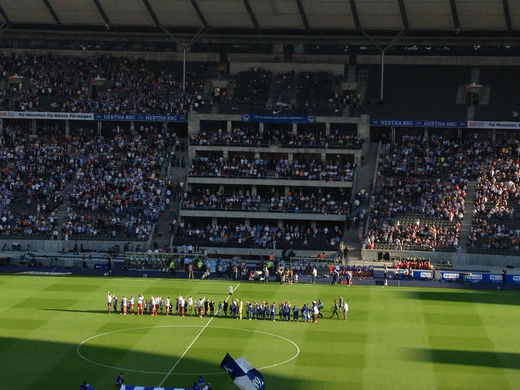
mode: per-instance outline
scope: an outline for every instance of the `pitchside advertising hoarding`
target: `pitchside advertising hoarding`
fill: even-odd
[[[487,282],[492,283],[503,283],[503,274],[483,273],[473,273],[450,271],[439,271],[442,280],[447,281],[465,281],[475,283]],[[433,271],[425,270],[413,270],[412,273],[413,278],[419,280],[429,280],[433,279]],[[511,283],[520,284],[520,275],[506,275],[506,282]]]
[[[442,280],[450,281],[459,280],[460,276],[460,274],[456,272],[441,272]]]
[[[511,281],[509,282],[515,283],[519,283],[520,285],[520,275],[510,275],[505,278]]]
[[[413,272],[412,270],[412,277],[415,279],[432,279],[433,277],[433,272],[431,271],[418,270],[414,270]]]
[[[482,282],[483,280],[483,275],[481,274],[469,274],[465,276],[465,280],[469,282],[476,282],[474,283]]]

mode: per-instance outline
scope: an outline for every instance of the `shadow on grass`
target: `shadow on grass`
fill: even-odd
[[[106,365],[100,366],[81,358],[77,352],[77,344],[70,343],[0,337],[0,364],[2,368],[2,388],[10,389],[35,388],[41,390],[72,389],[78,388],[85,378],[96,390],[113,389],[116,378],[120,371],[124,371],[126,384],[138,386],[156,386],[165,378],[166,374],[177,361],[183,351],[173,351],[159,350],[155,353],[146,353],[122,347],[118,348],[87,344],[80,347],[80,351],[87,359]],[[230,389],[235,388],[228,374],[219,367],[221,357],[213,362],[191,358],[184,356],[175,370],[164,382],[165,387],[191,387],[201,373],[214,389]],[[272,373],[268,368],[262,371],[267,388],[288,389],[321,388],[322,384],[318,379],[314,380],[311,376],[288,377]],[[255,366],[254,358],[250,356],[245,357]],[[222,349],[222,359],[227,352]],[[129,371],[130,369],[139,370],[144,372]],[[119,363],[123,358],[125,363]]]
[[[461,292],[449,291],[443,291],[439,289],[439,291],[420,291],[406,292],[406,294],[415,299],[436,301],[453,302],[483,303],[490,304],[514,305],[516,306],[520,305],[520,294],[508,291],[495,291],[483,290],[473,291],[462,290]]]
[[[520,353],[495,352],[460,350],[430,349],[414,348],[409,348],[407,354],[409,361],[419,361],[429,363],[438,363],[469,366],[513,369],[520,370]]]

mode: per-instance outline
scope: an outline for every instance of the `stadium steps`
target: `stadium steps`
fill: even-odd
[[[473,202],[475,197],[476,187],[477,184],[475,180],[470,180],[472,181],[468,181],[466,195],[464,215],[461,225],[460,234],[459,245],[461,249],[462,253],[467,253],[467,244],[473,217],[474,213],[474,204]]]
[[[369,70],[367,69],[360,69],[357,73],[356,77],[357,87],[357,91],[360,96],[360,99],[362,103],[364,101],[367,94],[368,86],[368,76]],[[349,66],[349,70],[350,72],[350,68]]]
[[[157,246],[167,250],[167,249],[172,241],[172,236],[169,232],[170,213],[166,210],[160,213],[159,218],[157,222],[152,241],[153,245],[157,244]],[[184,143],[185,147],[175,151],[179,160],[183,158],[186,163],[185,167],[181,167],[176,164],[167,171],[167,175],[172,179],[174,183],[182,182],[186,183],[189,161],[188,156],[187,139],[185,138],[180,141]],[[173,218],[180,219],[178,218],[179,212],[179,204],[177,194],[173,193],[173,201],[170,208],[173,210]]]
[[[490,101],[491,88],[488,86],[483,86],[482,88],[482,92],[479,103],[481,105],[488,105]]]
[[[369,191],[371,187],[376,166],[378,147],[378,143],[370,143],[368,151],[364,159],[362,166],[358,167],[356,171],[356,178],[353,190],[353,194],[354,196],[363,189]],[[344,229],[344,234],[343,239],[349,250],[349,260],[361,260],[361,246],[360,233],[358,228],[351,227],[350,229]]]
[[[467,121],[472,121],[474,120],[476,107],[473,105],[469,105],[467,109],[466,118]]]
[[[67,209],[69,205],[69,200],[68,202],[70,192],[73,187],[74,181],[74,179],[71,180],[66,182],[63,193],[63,197],[64,201],[63,202],[58,209],[57,218],[57,222],[56,226],[58,227],[58,231],[60,231],[63,224],[66,220],[67,216]]]
[[[355,65],[349,65],[347,71],[346,81],[350,83],[358,81],[356,79],[356,70],[357,66]]]
[[[456,97],[455,104],[465,104],[465,89],[462,85],[457,88],[457,92]]]
[[[471,78],[469,82],[478,84],[480,81],[480,68],[472,68],[471,71]]]

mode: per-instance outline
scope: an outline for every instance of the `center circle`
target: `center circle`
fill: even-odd
[[[105,344],[94,345],[93,341],[105,337],[112,337],[112,342],[119,342],[119,334],[128,333],[134,333],[136,334],[145,333],[149,330],[155,330],[169,328],[195,328],[199,329],[204,328],[204,325],[165,325],[163,326],[153,326],[123,329],[98,334],[90,337],[79,343],[76,349],[77,355],[84,360],[92,364],[103,367],[117,370],[147,374],[165,375],[169,372],[155,369],[157,368],[138,369],[116,366],[103,361]],[[300,350],[297,344],[288,338],[272,333],[254,329],[226,327],[213,326],[209,326],[204,330],[207,332],[218,329],[229,331],[247,332],[256,333],[283,341],[289,343],[294,347],[295,351],[293,355],[287,359],[258,367],[257,370],[263,370],[279,366],[287,363],[299,356]],[[210,372],[185,372],[179,373],[173,372],[169,375],[176,375],[180,376],[185,375],[223,375],[227,373],[222,370]],[[169,364],[173,364],[174,360],[170,357],[163,355],[159,359],[170,359]],[[122,343],[119,347],[124,347],[126,341],[123,337]],[[134,351],[129,351],[135,354],[146,352]],[[229,333],[224,336],[230,338]],[[274,356],[271,352],[268,356]],[[91,351],[87,351],[90,347]],[[148,362],[149,358],[146,363],[153,364]],[[127,350],[121,352],[127,352]]]

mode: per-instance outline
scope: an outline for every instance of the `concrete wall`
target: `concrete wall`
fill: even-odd
[[[208,257],[212,257],[212,255],[219,255],[254,256],[259,256],[268,257],[270,253],[274,253],[276,257],[280,258],[282,255],[282,249],[267,249],[245,248],[231,248],[209,247],[204,247],[208,254]],[[308,257],[315,257],[323,251],[311,250],[294,250],[295,256]],[[327,258],[335,258],[337,252],[333,251],[324,251]]]
[[[283,49],[278,51],[275,44],[274,53],[228,53],[228,60],[231,62],[244,62],[277,63],[281,64],[286,62],[276,62],[275,57],[279,61],[284,61]],[[329,54],[325,55],[307,54],[293,54],[291,62],[287,62],[286,64],[308,63],[319,64],[339,64],[344,65],[350,62],[350,55],[337,55]]]
[[[377,261],[378,252],[389,252],[391,256],[412,257],[427,257],[431,259],[434,264],[440,261],[450,260],[454,266],[466,267],[470,265],[496,267],[503,267],[507,265],[520,266],[520,256],[507,256],[499,255],[477,254],[463,254],[438,252],[416,251],[399,251],[371,250],[362,249],[362,259],[366,261]]]
[[[24,239],[0,239],[0,251],[5,246],[6,250],[11,250],[13,242],[21,245],[21,250],[39,252],[53,252],[72,251],[77,242],[78,251],[80,249],[82,244],[85,251],[105,252],[116,245],[120,245],[120,252],[124,250],[125,245],[127,245],[129,250],[135,250],[139,245],[145,247],[148,242],[142,241],[133,242],[123,241],[108,241],[86,240],[67,240],[46,240]]]
[[[263,147],[259,147],[243,145],[217,146],[201,145],[190,145],[190,148],[195,151],[221,151],[225,153],[232,152],[256,152],[265,153],[310,154],[323,154],[321,153],[339,155],[353,155],[359,159],[363,151],[360,149],[341,149],[327,148],[329,149],[321,148],[292,148],[275,145]]]
[[[231,185],[238,185],[243,186],[247,185],[266,186],[287,186],[310,187],[319,187],[336,188],[340,187],[345,188],[352,188],[354,182],[350,181],[322,181],[300,180],[295,180],[279,178],[268,178],[264,179],[248,178],[234,178],[210,177],[204,177],[188,176],[188,184],[208,184]]]
[[[38,253],[31,256],[24,252],[5,252],[5,256],[11,258],[11,264],[21,267],[20,271],[22,272],[24,267],[26,267],[33,260],[45,267],[81,268],[83,254],[77,255],[65,255],[58,253]],[[101,264],[105,265],[107,262],[107,254],[95,254],[91,255],[85,252],[87,263],[87,269],[94,269],[96,264]],[[125,262],[125,257],[111,257],[112,265],[115,268]]]
[[[289,212],[285,213],[268,212],[258,211],[248,211],[244,210],[230,211],[204,210],[180,209],[180,217],[200,217],[223,218],[243,218],[264,219],[287,220],[308,220],[315,221],[338,222],[345,222],[346,215],[332,215],[309,213],[293,213]]]

